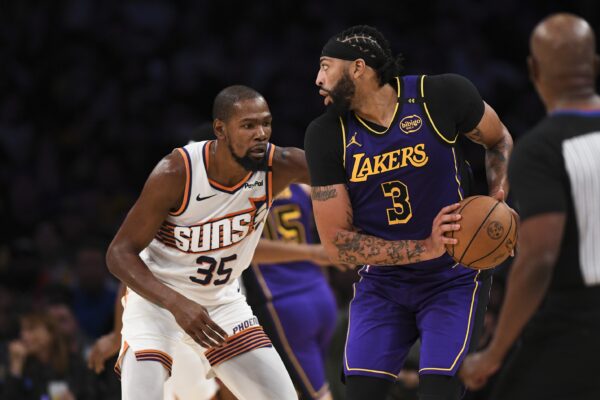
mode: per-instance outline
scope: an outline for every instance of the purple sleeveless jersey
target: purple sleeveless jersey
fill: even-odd
[[[344,370],[347,375],[367,375],[390,379],[395,379],[403,364],[408,351],[417,338],[421,338],[420,373],[454,375],[468,348],[481,285],[478,273],[455,263],[448,254],[436,259],[402,266],[365,266],[360,270],[361,279],[355,286],[355,296],[351,303],[349,328],[344,361]],[[461,200],[464,196],[453,142],[448,140],[438,131],[430,117],[423,91],[423,76],[406,76],[396,80],[399,99],[394,119],[387,130],[371,126],[352,112],[341,120],[346,147],[344,161],[354,216],[354,225],[364,233],[388,240],[426,239],[430,234],[433,220],[441,208]]]

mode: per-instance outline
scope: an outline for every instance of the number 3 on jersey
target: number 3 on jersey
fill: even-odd
[[[215,258],[207,256],[199,256],[196,263],[202,266],[208,265],[208,268],[198,268],[197,273],[203,278],[198,278],[194,276],[189,277],[190,281],[203,285],[207,285],[212,282],[215,286],[226,284],[230,278],[232,272],[232,268],[225,268],[225,264],[236,259],[237,255],[235,254],[230,256],[221,258],[217,268],[217,261]],[[213,277],[215,270],[216,267],[217,269],[216,273],[220,277],[213,281]]]
[[[388,223],[390,225],[403,224],[409,221],[412,216],[412,212],[409,200],[409,195],[407,186],[400,181],[391,181],[380,184],[385,197],[390,197],[392,200],[393,207],[386,209],[387,213]]]

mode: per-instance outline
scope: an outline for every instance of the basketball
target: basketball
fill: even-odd
[[[481,270],[493,268],[503,262],[511,253],[516,243],[517,231],[516,219],[506,204],[488,196],[474,196],[463,199],[460,203],[460,208],[456,211],[463,217],[459,222],[461,228],[457,231],[446,232],[446,236],[458,239],[458,243],[454,245],[446,245],[447,252],[456,262],[473,269]]]

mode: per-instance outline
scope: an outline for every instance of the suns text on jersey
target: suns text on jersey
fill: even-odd
[[[176,247],[183,252],[192,253],[201,253],[229,247],[239,243],[255,229],[257,225],[263,222],[266,215],[266,204],[261,206],[255,207],[202,223],[190,226],[173,226],[173,233]]]

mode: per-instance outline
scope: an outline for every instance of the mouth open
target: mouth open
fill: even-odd
[[[331,97],[329,92],[323,89],[320,89],[319,92],[320,95],[324,97],[324,105],[326,105],[326,106],[332,103],[333,101]]]
[[[261,146],[256,146],[250,149],[249,153],[252,157],[257,158],[262,158],[265,156],[266,152],[266,145],[259,145]]]

